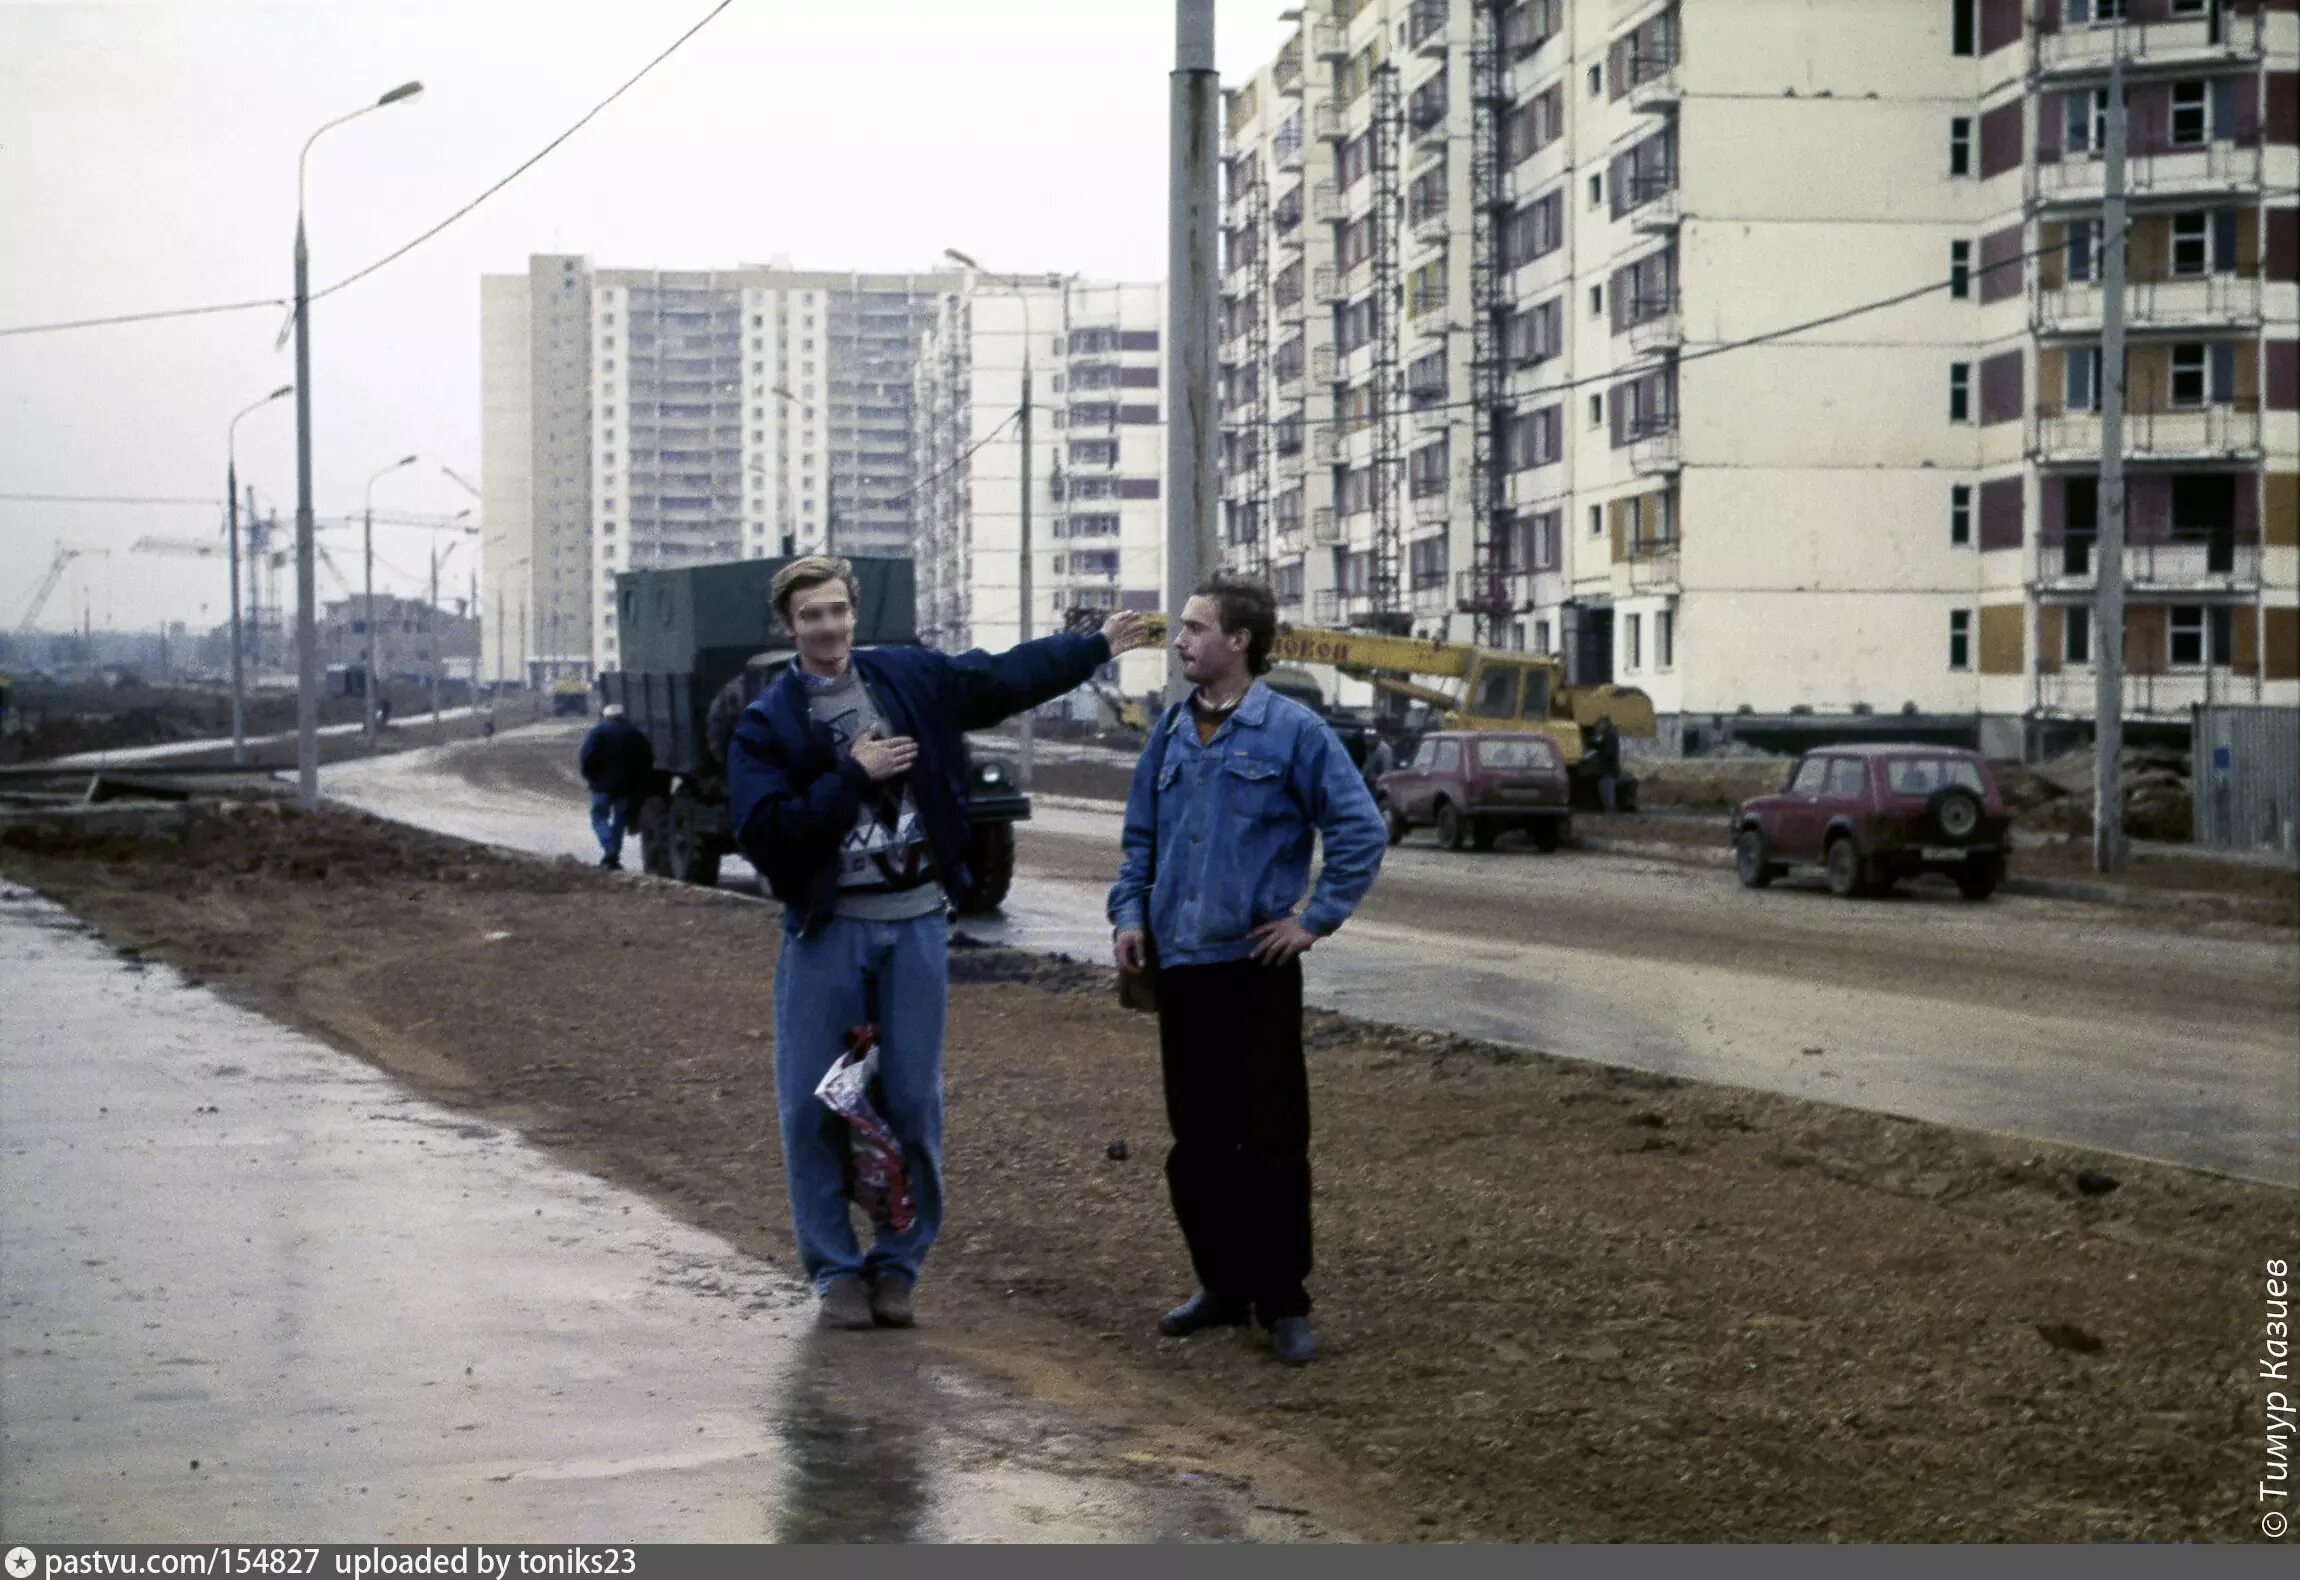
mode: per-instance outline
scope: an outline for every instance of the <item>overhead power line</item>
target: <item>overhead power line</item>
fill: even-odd
[[[311,296],[315,302],[342,290],[390,264],[449,228],[549,155],[734,4],[736,0],[719,0],[712,10],[548,144],[460,208],[398,248]],[[0,327],[0,338],[131,324],[268,308],[283,309],[292,305],[288,298],[270,297],[237,302],[130,313],[27,325]]]

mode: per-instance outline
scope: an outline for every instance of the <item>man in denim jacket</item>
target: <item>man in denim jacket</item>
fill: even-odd
[[[1107,904],[1121,972],[1157,963],[1161,1060],[1173,1146],[1166,1163],[1171,1200],[1202,1287],[1159,1323],[1171,1337],[1259,1319],[1279,1360],[1302,1365],[1316,1358],[1305,1281],[1312,1265],[1308,1092],[1302,1040],[1302,953],[1343,924],[1374,880],[1387,842],[1383,822],[1345,747],[1317,715],[1259,683],[1275,633],[1275,604],[1267,587],[1219,576],[1201,586],[1184,611],[1174,643],[1195,693],[1160,717],[1133,776],[1125,820],[1121,869]],[[1300,915],[1315,835],[1325,840],[1319,885]]]
[[[910,1326],[913,1284],[941,1223],[942,1048],[947,991],[947,885],[963,884],[968,836],[962,731],[988,727],[1084,683],[1103,662],[1150,640],[1141,614],[1114,614],[1099,634],[1056,634],[993,656],[977,651],[954,657],[921,648],[852,649],[857,586],[846,560],[815,556],[794,561],[775,576],[771,594],[799,658],[744,710],[728,746],[729,798],[739,845],[785,908],[785,934],[774,977],[775,1076],[787,1190],[801,1262],[821,1297],[820,1322],[829,1327]],[[875,982],[882,1116],[901,1143],[917,1215],[901,1234],[882,1226],[867,1253],[859,1248],[848,1213],[846,1124],[814,1095],[853,1025],[871,1019],[865,984]]]

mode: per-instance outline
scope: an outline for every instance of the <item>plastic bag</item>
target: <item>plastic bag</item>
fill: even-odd
[[[870,1090],[879,1070],[875,1025],[862,1024],[849,1031],[846,1051],[835,1061],[816,1088],[816,1097],[847,1122],[849,1142],[847,1173],[849,1197],[877,1222],[900,1234],[914,1222],[916,1208],[904,1166],[902,1146],[871,1101]]]

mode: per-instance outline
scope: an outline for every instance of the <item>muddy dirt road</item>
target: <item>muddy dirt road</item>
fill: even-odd
[[[2290,933],[2077,902],[2006,896],[1983,906],[1965,905],[1945,883],[1862,904],[1838,903],[1811,886],[1744,892],[1723,869],[1573,852],[1548,857],[1511,843],[1488,855],[1443,852],[1419,840],[1393,849],[1360,917],[1307,958],[1311,1001],[1334,1010],[1640,1069],[2151,1158],[2300,1187],[2300,940]],[[456,835],[557,854],[592,852],[568,728],[545,728],[336,770],[329,792],[377,813]],[[1020,840],[1018,885],[1002,916],[964,924],[977,939],[1098,961],[1108,949],[1102,901],[1116,858],[1118,814],[1087,802],[1042,805]],[[725,883],[748,888],[750,869],[731,860]]]

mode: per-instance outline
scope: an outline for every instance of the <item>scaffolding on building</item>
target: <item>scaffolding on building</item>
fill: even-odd
[[[1228,406],[1232,419],[1227,446],[1244,483],[1241,495],[1227,499],[1226,559],[1229,566],[1259,580],[1267,579],[1269,560],[1266,532],[1271,513],[1271,450],[1265,415],[1270,374],[1271,254],[1274,238],[1269,224],[1268,185],[1258,154],[1248,153],[1232,166],[1234,180],[1242,165],[1246,179],[1235,195],[1239,198],[1235,224],[1229,232],[1234,255],[1245,252],[1245,357],[1228,368]]]
[[[1400,179],[1400,152],[1404,123],[1398,69],[1386,60],[1371,70],[1373,112],[1369,135],[1369,160],[1373,189],[1371,252],[1373,292],[1373,368],[1369,414],[1374,436],[1370,482],[1376,523],[1365,578],[1368,608],[1352,615],[1353,623],[1398,634],[1411,629],[1402,591],[1404,551],[1400,494],[1405,480],[1400,431],[1404,395],[1401,347],[1403,308],[1403,196]]]
[[[1476,642],[1493,648],[1505,645],[1510,619],[1520,606],[1514,588],[1530,571],[1512,562],[1513,515],[1506,480],[1507,428],[1510,420],[1505,355],[1510,304],[1502,249],[1511,199],[1500,147],[1509,106],[1509,72],[1503,56],[1503,16],[1512,0],[1472,0],[1469,55],[1471,131],[1469,168],[1472,236],[1469,265],[1471,355],[1469,364],[1471,560],[1456,606],[1473,619]]]

